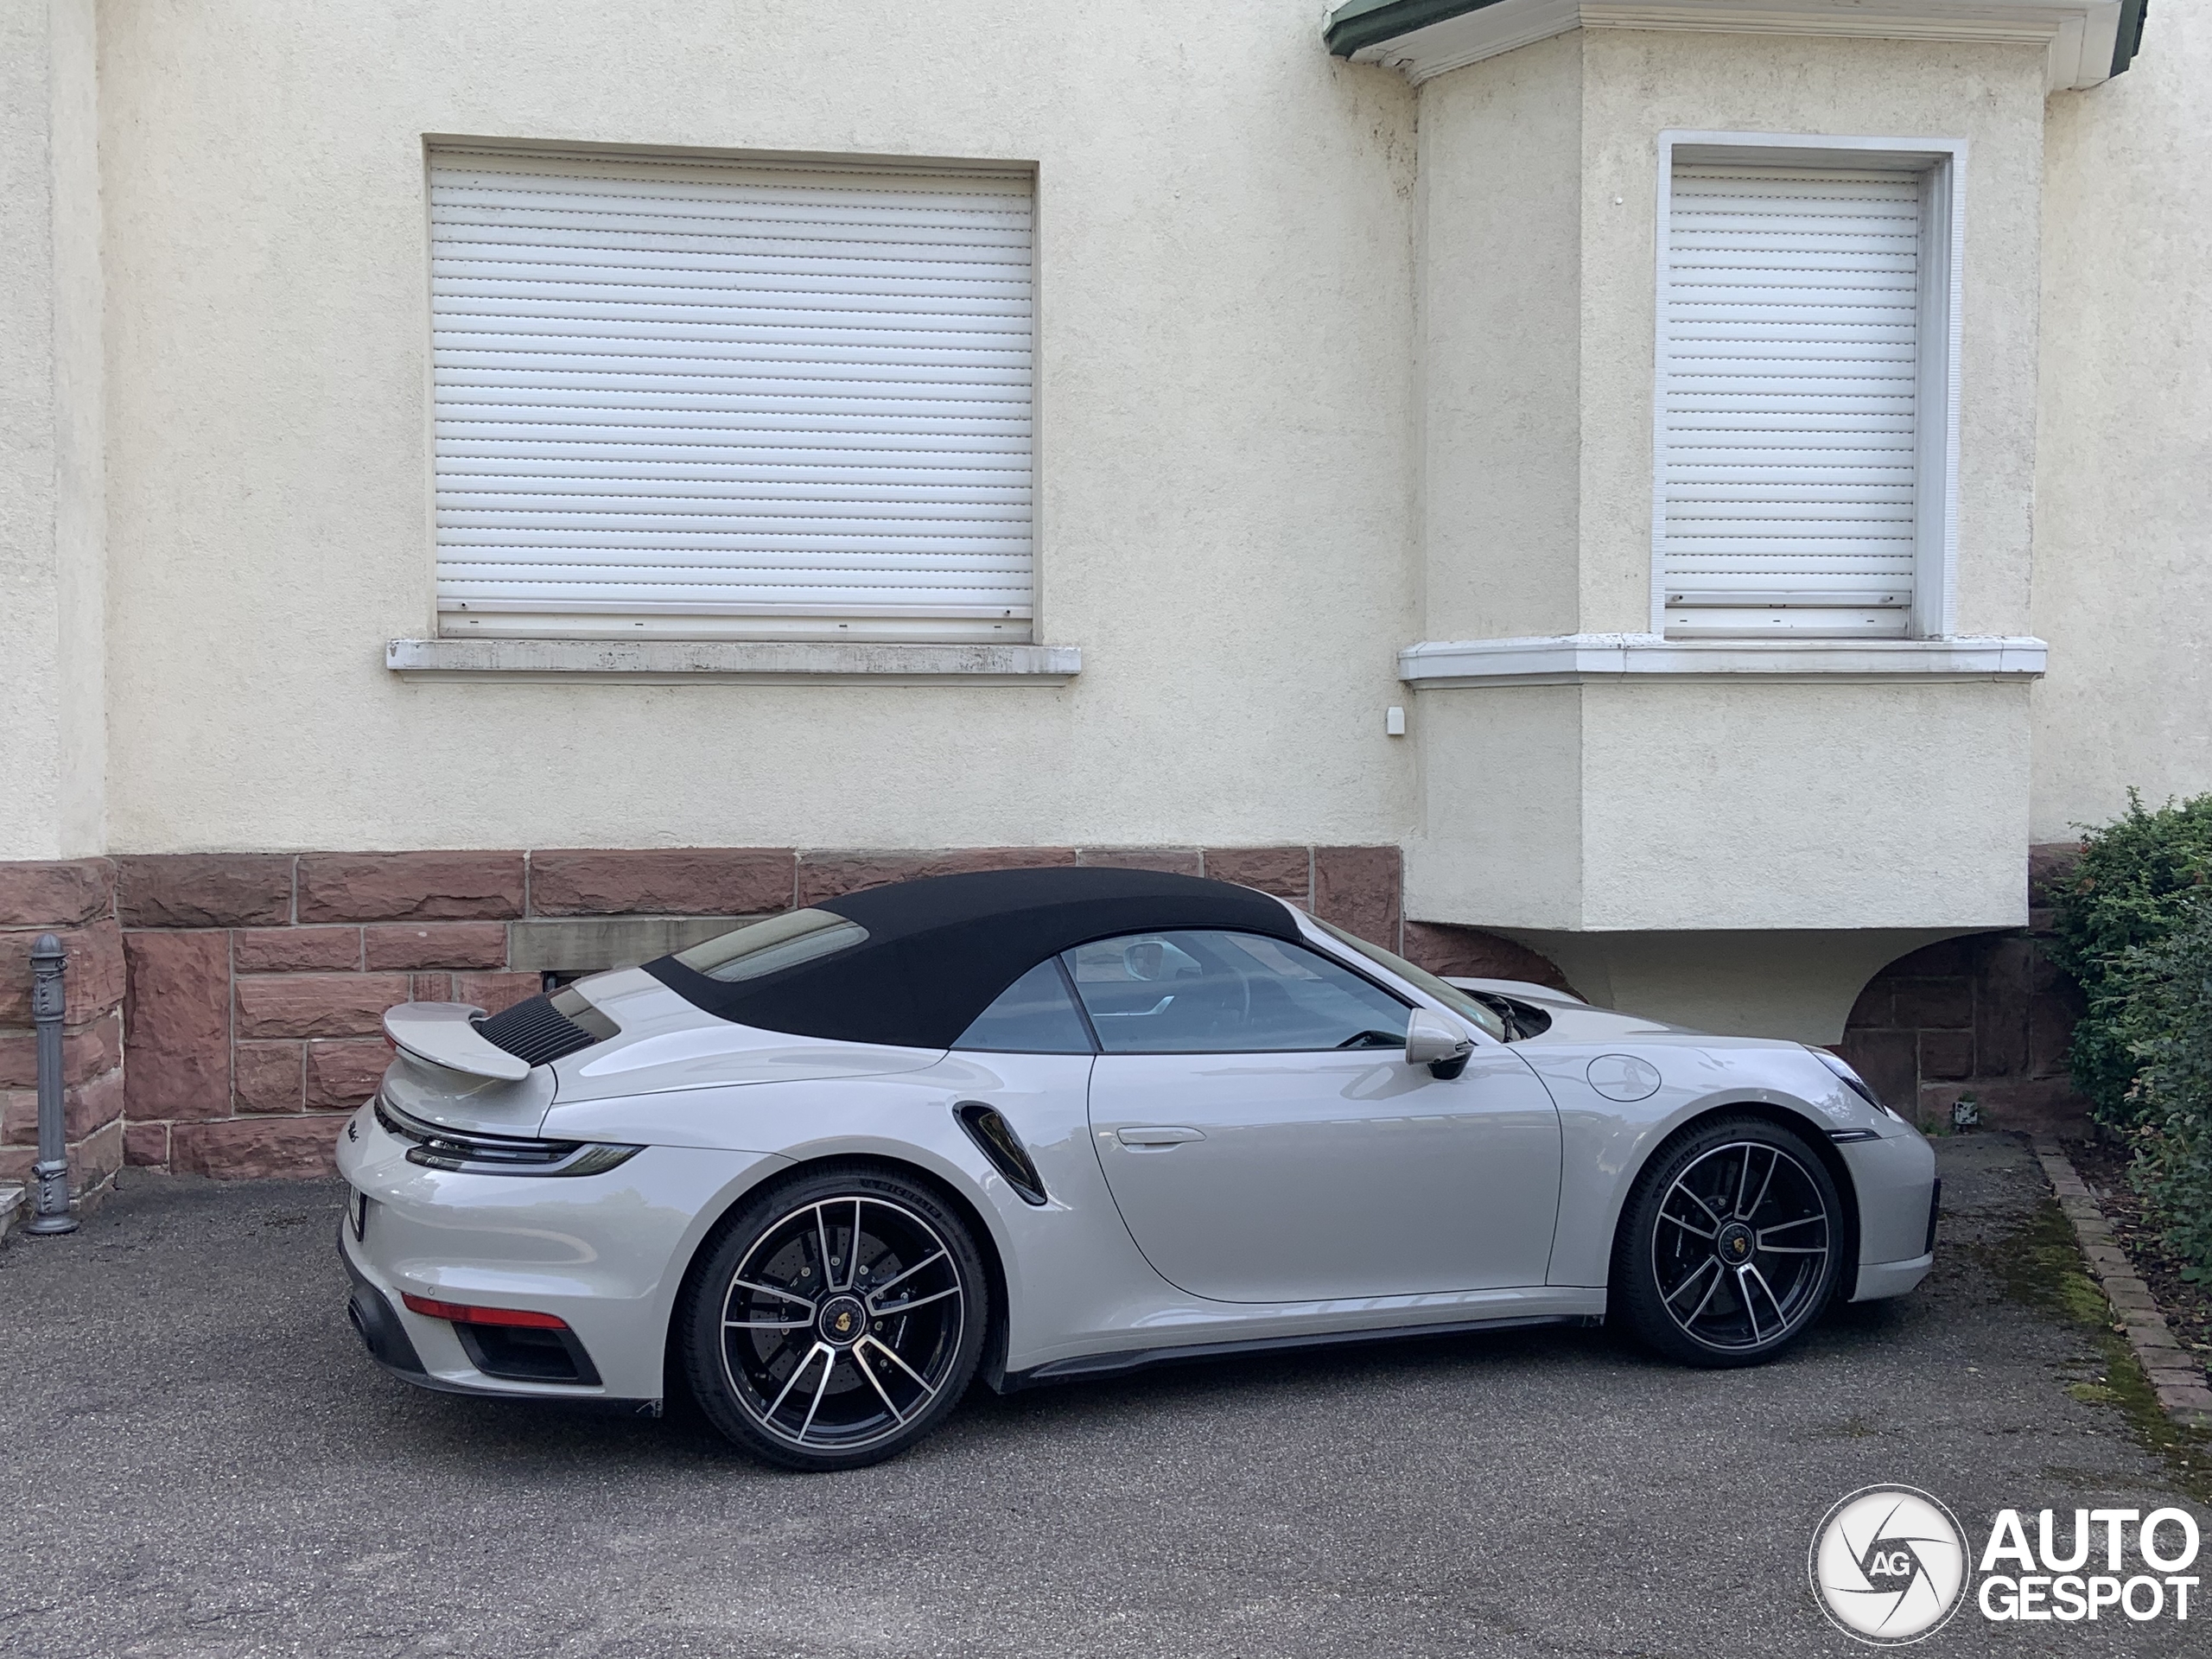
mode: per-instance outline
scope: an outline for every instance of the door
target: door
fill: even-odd
[[[1463,1073],[1447,1081],[1402,1059],[1408,1008],[1394,995],[1318,952],[1275,938],[1222,931],[1183,931],[1126,936],[1071,950],[1066,959],[1101,1044],[1089,1095],[1092,1141],[1124,1221],[1154,1270],[1186,1293],[1228,1302],[1285,1302],[1542,1285],[1556,1217],[1560,1157],[1558,1114],[1540,1081],[1509,1048],[1480,1039]]]

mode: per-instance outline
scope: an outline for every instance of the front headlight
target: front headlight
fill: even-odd
[[[1836,1077],[1877,1110],[1901,1122],[1905,1120],[1884,1103],[1872,1088],[1851,1065],[1830,1051],[1808,1045],[1808,1050]]]

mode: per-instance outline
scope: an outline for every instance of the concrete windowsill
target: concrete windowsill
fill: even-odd
[[[934,643],[847,643],[833,642],[402,639],[387,642],[385,666],[405,679],[554,683],[593,681],[638,683],[823,683],[1061,686],[1081,671],[1081,649],[1072,645]]]
[[[1419,643],[1399,652],[1400,680],[1422,690],[1516,685],[1552,685],[1691,679],[1724,682],[1844,683],[2025,681],[2045,672],[2046,643],[2033,637],[1984,637],[1938,639],[1670,639],[1656,634],[1577,635]]]

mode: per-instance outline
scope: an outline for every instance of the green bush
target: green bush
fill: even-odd
[[[2085,994],[2086,1012],[2075,1028],[2069,1060],[2074,1078],[2101,1120],[2119,1128],[2132,1127],[2142,1120],[2147,1103],[2133,1088],[2140,1064],[2132,1046],[2144,1033],[2130,1024],[2130,1010],[2147,981],[2163,973],[2161,950],[2204,911],[2212,892],[2212,794],[2147,811],[2132,790],[2127,810],[2113,823],[2087,832],[2079,863],[2056,887],[2056,956]]]
[[[2134,1182],[2159,1215],[2165,1244],[2184,1262],[2183,1276],[2201,1282],[2212,1281],[2212,906],[2200,906],[2190,920],[2161,945],[2139,947],[2126,954],[2125,965],[2137,987],[2120,1022],[2120,1034],[2138,1069],[2129,1102],[2138,1115]]]

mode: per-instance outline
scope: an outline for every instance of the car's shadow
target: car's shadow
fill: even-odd
[[[1561,1372],[1597,1370],[1630,1380],[1637,1393],[1687,1373],[1614,1328],[1558,1325],[1322,1345],[1159,1363],[1119,1376],[1041,1386],[1001,1395],[978,1382],[938,1433],[907,1454],[906,1461],[1003,1455],[1027,1442],[1048,1442],[1149,1420],[1262,1421],[1287,1412],[1393,1390],[1425,1390],[1440,1382],[1471,1391],[1558,1388]],[[386,1377],[372,1409],[391,1432],[477,1464],[542,1466],[550,1458],[571,1467],[601,1465],[647,1473],[656,1465],[696,1471],[705,1459],[739,1472],[777,1478],[721,1439],[679,1387],[658,1420],[552,1402],[513,1402],[424,1393]],[[1895,1302],[1836,1306],[1826,1313],[1805,1342],[1773,1365],[1789,1369],[1895,1341],[1901,1319]]]

